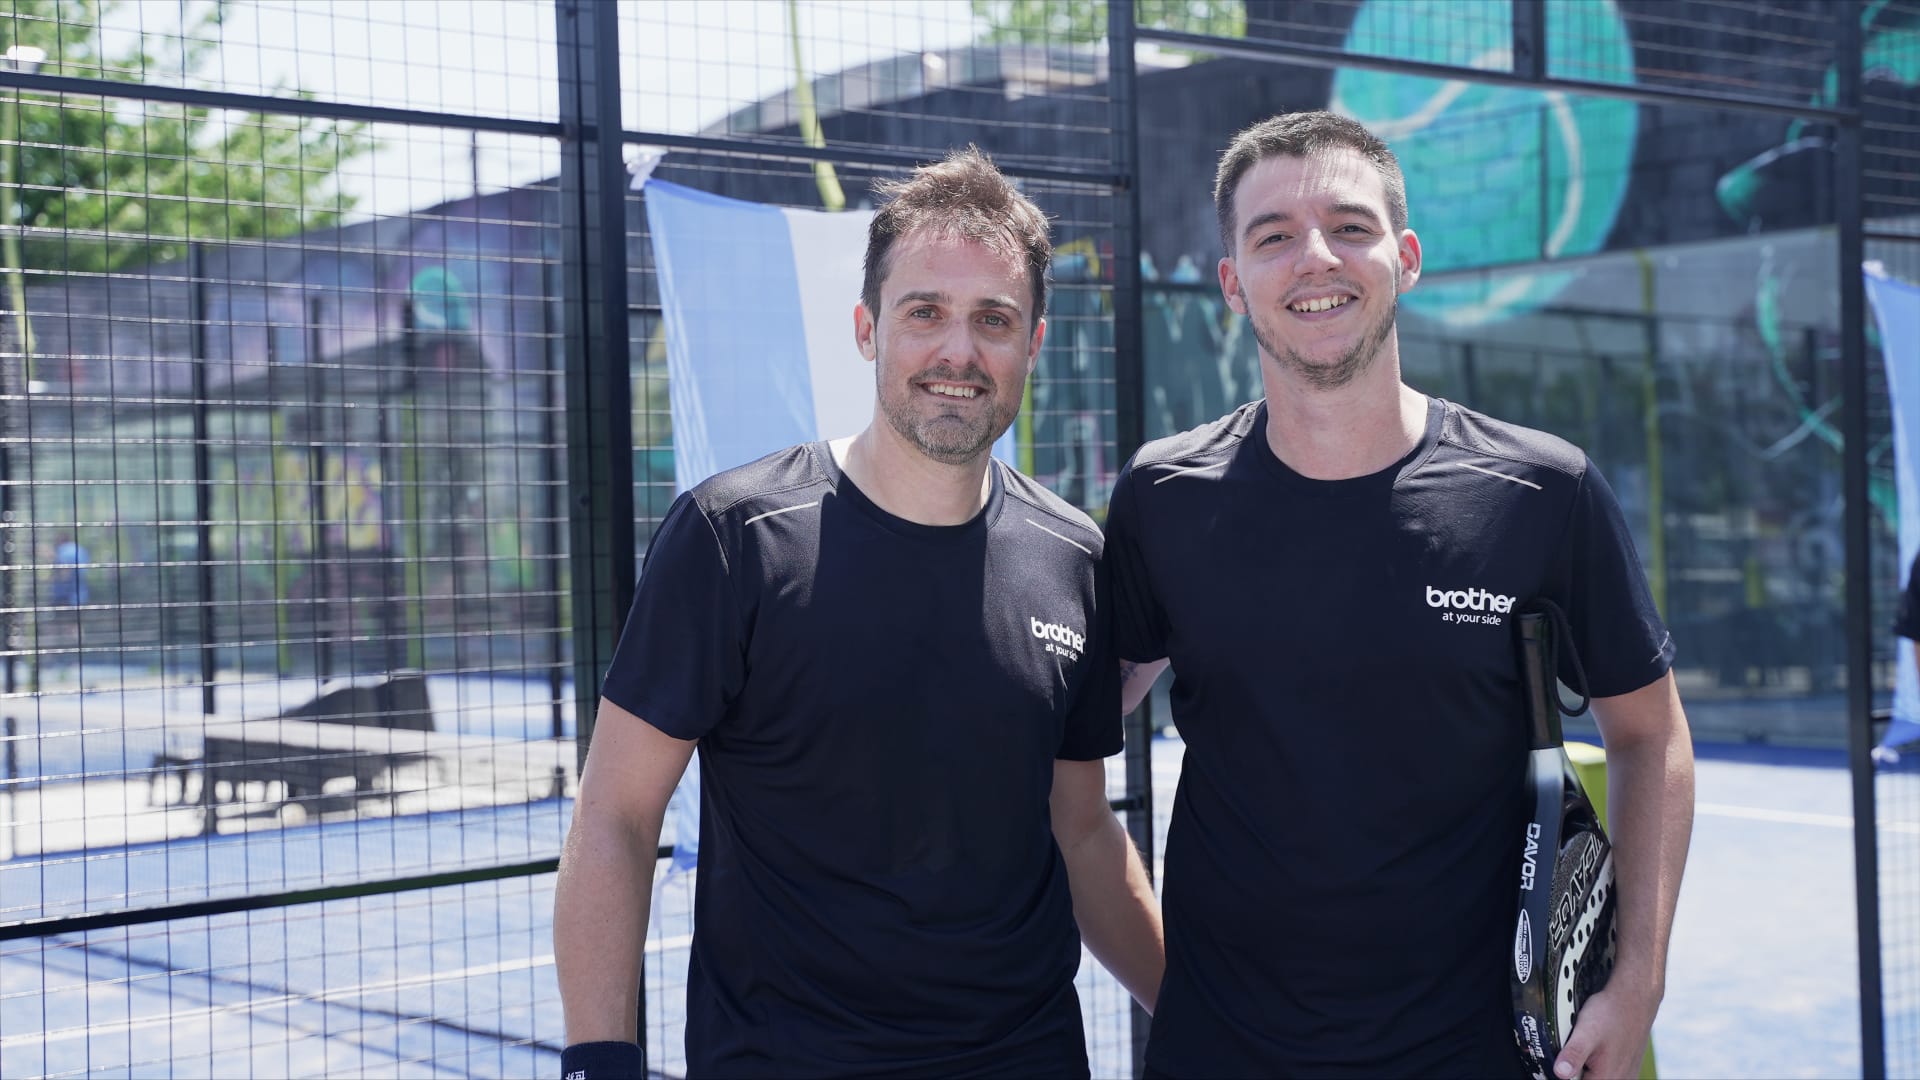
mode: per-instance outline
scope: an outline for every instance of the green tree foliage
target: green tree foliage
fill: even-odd
[[[339,192],[333,178],[342,165],[369,152],[375,144],[364,125],[272,114],[240,114],[201,107],[120,99],[0,92],[0,137],[19,132],[18,145],[0,144],[0,177],[6,178],[0,225],[26,225],[21,261],[32,270],[101,271],[183,256],[188,242],[284,236],[335,224],[355,201]],[[31,45],[47,54],[39,73],[191,86],[215,55],[222,12],[219,4],[187,6],[177,37],[141,38],[114,49],[99,27],[119,6],[108,0],[8,0],[0,21],[0,50]],[[164,43],[164,55],[156,55],[154,41]]]
[[[1093,43],[1106,37],[1107,4],[1096,0],[972,0],[973,13],[989,27],[984,40],[991,43],[1047,44]],[[1235,38],[1244,36],[1246,15],[1243,0],[1141,0],[1136,6],[1136,18],[1140,26],[1184,32]]]

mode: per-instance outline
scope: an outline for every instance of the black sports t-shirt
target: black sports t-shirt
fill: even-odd
[[[971,522],[946,528],[914,524],[882,511],[846,479],[823,442],[791,448],[712,478],[679,498],[657,532],[603,694],[672,737],[698,740],[702,775],[701,864],[687,992],[686,1050],[690,1075],[1087,1074],[1084,1035],[1073,979],[1081,956],[1063,863],[1052,836],[1048,803],[1055,759],[1097,760],[1121,749],[1117,664],[1111,649],[1101,535],[1089,519],[1026,477],[995,462],[989,503]]]
[[[1340,481],[1309,480],[1286,467],[1265,443],[1265,403],[1253,403],[1203,428],[1146,445],[1119,478],[1107,525],[1119,655],[1133,661],[1172,658],[1172,714],[1187,747],[1167,841],[1163,898],[1168,966],[1149,1041],[1148,1067],[1166,1076],[1489,1076],[1518,1074],[1508,978],[1526,743],[1511,617],[1516,605],[1544,595],[1565,609],[1594,695],[1637,690],[1665,672],[1672,654],[1612,492],[1582,453],[1565,442],[1433,399],[1424,436],[1408,457],[1375,475]]]

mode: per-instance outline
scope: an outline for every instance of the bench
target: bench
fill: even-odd
[[[351,804],[370,798],[391,799],[396,794],[388,780],[395,771],[405,766],[432,763],[457,753],[462,740],[456,735],[414,730],[391,731],[387,729],[337,723],[274,718],[268,719],[212,722],[203,726],[204,746],[198,754],[173,749],[153,756],[154,785],[165,784],[156,805],[175,806],[172,778],[179,777],[179,803],[200,806],[205,820],[203,831],[213,833],[219,804],[246,802],[243,785],[258,781],[271,794],[276,783],[283,789],[274,806],[310,804],[337,796],[325,790],[331,781],[352,779],[352,791],[336,795]],[[198,776],[198,788],[189,802],[189,777]]]

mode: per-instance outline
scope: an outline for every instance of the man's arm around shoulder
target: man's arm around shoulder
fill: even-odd
[[[1160,674],[1170,666],[1170,659],[1162,659],[1143,663],[1122,660],[1120,664],[1121,694],[1121,716],[1130,715],[1148,695]]]
[[[638,985],[660,834],[666,806],[697,744],[672,738],[625,709],[601,699],[587,761],[583,769],[573,821],[561,857],[555,891],[554,948],[568,1044],[637,1041]]]
[[[1164,942],[1158,905],[1140,856],[1108,804],[1103,761],[1056,760],[1051,802],[1052,828],[1067,869],[1075,918],[1087,947],[1149,1013],[1153,1012],[1164,971]]]
[[[1594,713],[1607,752],[1609,827],[1614,846],[1617,889],[1617,961],[1606,988],[1588,1001],[1555,1066],[1560,1077],[1638,1077],[1655,1013],[1663,996],[1668,941],[1691,832],[1694,804],[1694,768],[1690,733],[1671,670],[1638,691],[1593,700]]]

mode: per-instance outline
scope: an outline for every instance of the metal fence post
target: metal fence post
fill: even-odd
[[[1109,98],[1112,111],[1113,157],[1118,182],[1113,219],[1112,299],[1115,393],[1115,441],[1118,459],[1129,459],[1144,440],[1144,386],[1140,240],[1140,198],[1138,164],[1138,113],[1135,92],[1134,13],[1132,0],[1110,0],[1108,6]],[[1151,879],[1155,865],[1151,703],[1150,697],[1135,711],[1127,738],[1125,765],[1128,802],[1125,825]],[[1143,1075],[1150,1016],[1135,1002],[1130,1007],[1133,1076]]]
[[[1882,999],[1875,772],[1872,756],[1872,568],[1870,534],[1865,284],[1864,279],[1863,129],[1860,118],[1863,39],[1859,4],[1846,4],[1833,21],[1836,34],[1836,106],[1852,116],[1835,126],[1834,184],[1840,309],[1844,516],[1847,733],[1852,780],[1862,1073],[1869,1080],[1886,1076]]]
[[[1547,75],[1546,17],[1544,0],[1516,0],[1512,6],[1511,29],[1511,70],[1516,75],[1537,81],[1545,79]]]
[[[560,192],[571,576],[574,690],[580,761],[587,753],[599,685],[631,600],[635,574],[630,352],[627,304],[627,174],[622,156],[617,6],[585,0],[559,0],[557,15],[561,81],[561,119],[566,132]]]
[[[193,395],[192,422],[195,531],[196,576],[198,596],[196,625],[203,716],[214,714],[216,669],[213,556],[211,546],[212,518],[212,495],[209,402],[210,395],[206,333],[208,313],[205,291],[206,274],[204,245],[198,242],[189,245],[188,274]]]
[[[564,548],[566,501],[560,487],[563,469],[555,457],[560,436],[557,410],[562,398],[559,383],[563,377],[555,361],[564,361],[564,342],[558,342],[551,335],[556,294],[555,272],[552,263],[543,261],[541,268],[541,339],[548,342],[540,378],[540,428],[542,497],[540,514],[543,518],[546,558],[543,582],[550,599],[547,621],[545,661],[548,674],[551,734],[556,743],[564,738],[564,705],[566,641],[562,633],[562,619],[569,616],[562,598],[563,569],[559,554]],[[556,797],[564,793],[564,776],[556,777]]]
[[[583,766],[590,743],[598,688],[632,597],[635,573],[630,352],[627,297],[627,175],[622,150],[618,7],[594,0],[557,0],[556,19],[563,147],[560,191],[565,399],[566,403],[573,658],[578,764]],[[636,1032],[645,1060],[647,997],[644,955],[637,990]]]
[[[308,603],[314,624],[316,684],[332,679],[335,668],[335,615],[331,605],[332,564],[325,519],[325,439],[328,428],[323,403],[325,391],[321,365],[325,344],[322,334],[323,304],[317,292],[307,299],[307,342],[303,414],[308,428],[305,433],[307,473],[308,520],[312,558],[309,573],[313,582]]]

